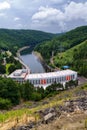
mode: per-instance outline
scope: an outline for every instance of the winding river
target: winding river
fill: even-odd
[[[25,64],[30,68],[31,73],[41,73],[45,72],[45,70],[37,56],[35,56],[32,52],[31,54],[21,55],[20,57]]]

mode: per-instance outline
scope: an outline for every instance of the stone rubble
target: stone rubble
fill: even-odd
[[[30,129],[35,128],[36,124],[37,126],[43,123],[47,124],[48,123],[57,118],[58,118],[65,112],[66,112],[68,116],[69,113],[75,112],[80,110],[81,111],[87,112],[87,96],[86,95],[82,97],[74,100],[70,100],[66,101],[65,102],[63,106],[61,105],[62,106],[57,106],[50,108],[44,109],[46,110],[41,110],[35,113],[39,113],[41,119],[39,120],[41,121],[34,123],[36,122],[31,122],[25,126],[18,126],[20,127],[9,129],[12,130],[32,130]]]

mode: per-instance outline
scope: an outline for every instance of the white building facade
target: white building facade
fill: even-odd
[[[77,72],[73,71],[68,69],[69,70],[64,70],[55,72],[43,73],[33,74],[29,74],[27,70],[21,69],[22,70],[17,70],[7,77],[11,78],[16,81],[22,83],[28,81],[36,87],[40,86],[38,87],[41,87],[41,85],[44,89],[48,86],[54,83],[60,83],[64,85],[67,84],[65,83],[70,81],[71,80],[75,80],[73,81],[77,80]]]

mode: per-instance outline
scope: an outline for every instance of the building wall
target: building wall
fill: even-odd
[[[20,83],[24,83],[24,82],[28,81],[34,85],[35,87],[40,86],[41,88],[41,86],[45,88],[50,85],[54,83],[60,83],[64,85],[65,85],[65,83],[71,80],[76,80],[77,78],[77,72],[73,71],[69,70],[71,71],[62,71],[64,72],[60,74],[62,75],[59,76],[60,72],[59,73],[57,72],[52,73],[51,75],[51,72],[49,76],[49,73],[37,74],[39,75],[36,74],[32,76],[32,74],[29,74],[29,76],[26,70],[26,72],[23,70],[21,70],[17,71],[17,69],[15,73],[14,71],[11,75],[7,76],[13,79],[13,80]],[[18,72],[21,72],[22,75],[17,75],[17,76],[13,74],[16,73],[18,74]]]
[[[50,85],[54,83],[60,83],[64,85],[65,85],[65,83],[70,81],[71,80],[76,80],[77,78],[77,74],[75,73],[71,75],[60,76],[62,77],[54,77],[46,78],[42,79],[44,78],[37,79],[39,78],[35,79],[29,79],[27,80],[35,86],[35,87],[40,86],[40,87],[43,86],[45,88]]]

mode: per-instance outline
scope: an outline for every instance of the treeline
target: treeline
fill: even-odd
[[[7,79],[0,77],[0,109],[11,109],[12,107],[21,103],[21,101],[28,101],[30,100],[35,101],[39,101],[44,98],[46,97],[50,97],[51,96],[59,93],[59,91],[71,88],[72,87],[73,87],[77,86],[78,82],[76,81],[71,81],[67,83],[65,87],[62,84],[58,83],[59,84],[55,83],[49,86],[44,90],[43,87],[39,87],[35,88],[31,83],[27,82],[26,82],[23,84],[19,84],[15,82],[11,79]]]
[[[13,30],[9,29],[0,29],[0,49],[6,50],[10,50],[14,55],[18,49],[19,48],[21,47],[31,45],[29,46],[34,46],[39,43],[44,41],[52,39],[55,35],[50,33],[46,33],[41,31],[29,30],[15,30],[11,29]]]
[[[79,27],[75,29],[63,34],[58,36],[58,37],[55,38],[50,41],[44,42],[36,46],[35,49],[37,51],[39,51],[46,61],[48,64],[50,60],[51,55],[52,57],[52,51],[55,56],[57,55],[55,54],[62,52],[66,51],[66,50],[71,48],[79,44],[87,39],[87,26],[81,26],[83,27]]]

